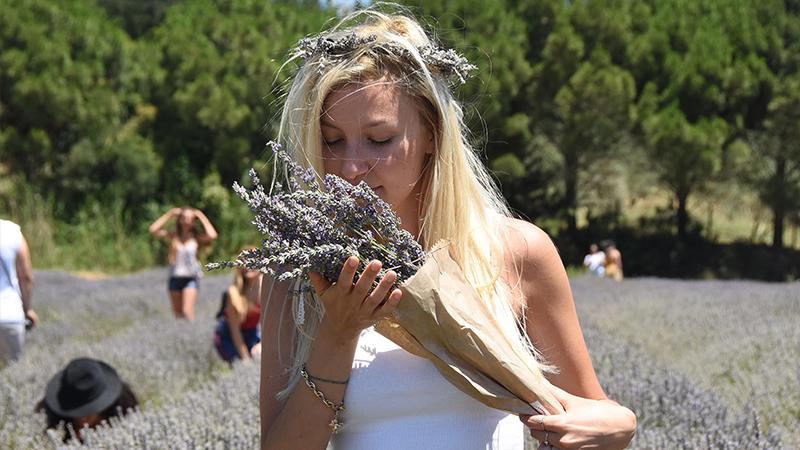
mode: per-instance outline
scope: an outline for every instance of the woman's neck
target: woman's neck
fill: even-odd
[[[249,279],[245,278],[242,288],[242,294],[247,298],[249,303],[256,303],[260,296],[258,279]]]
[[[422,221],[422,208],[420,196],[418,193],[413,195],[404,203],[395,208],[395,212],[401,222],[401,227],[410,233],[418,242],[422,243],[420,234]]]

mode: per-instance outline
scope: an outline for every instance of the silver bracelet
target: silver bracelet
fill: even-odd
[[[343,401],[339,403],[335,403],[327,399],[323,392],[318,388],[308,373],[305,364],[301,368],[300,372],[302,377],[304,378],[305,383],[320,400],[329,408],[334,412],[334,416],[329,425],[332,431],[332,434],[336,434],[340,430],[344,423],[340,420],[340,413],[345,410],[344,403]]]

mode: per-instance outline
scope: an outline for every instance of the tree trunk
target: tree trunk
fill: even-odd
[[[688,223],[687,200],[689,193],[688,189],[683,191],[676,192],[676,198],[678,202],[677,215],[677,227],[678,237],[681,241],[685,240]]]
[[[576,236],[577,232],[577,221],[576,217],[577,205],[578,164],[578,160],[577,156],[568,151],[565,155],[565,201],[567,225],[570,236]]]
[[[775,249],[779,249],[783,248],[783,239],[784,229],[785,213],[782,208],[776,208],[774,211],[773,238],[772,247]]]
[[[783,242],[784,226],[786,210],[785,188],[786,168],[786,160],[780,156],[776,161],[776,169],[774,177],[774,189],[775,189],[772,208],[773,212],[773,239],[772,246],[775,250],[783,248]]]

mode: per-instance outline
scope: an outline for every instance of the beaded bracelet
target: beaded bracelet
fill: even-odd
[[[310,374],[311,373],[306,372],[311,380],[317,382],[322,382],[334,384],[344,385],[348,384],[349,380],[349,376],[346,380],[341,381],[337,380],[333,380],[315,376]]]
[[[306,384],[319,399],[329,408],[334,412],[333,418],[329,424],[332,430],[332,434],[336,434],[340,430],[343,425],[342,421],[340,419],[341,412],[345,410],[344,402],[339,403],[335,403],[327,399],[323,392],[318,388],[308,373],[305,364],[301,368],[300,373]]]

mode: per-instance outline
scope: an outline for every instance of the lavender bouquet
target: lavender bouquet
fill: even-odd
[[[424,251],[411,234],[401,228],[399,220],[390,207],[364,181],[355,186],[334,175],[325,175],[322,187],[313,168],[303,169],[286,154],[276,142],[268,142],[276,158],[286,166],[288,173],[288,187],[276,182],[268,195],[254,169],[249,172],[253,185],[251,191],[235,182],[233,189],[250,207],[254,215],[253,223],[263,236],[262,247],[242,252],[236,261],[208,264],[209,269],[234,266],[241,266],[266,272],[283,281],[306,278],[309,272],[318,272],[331,282],[335,282],[347,257],[354,255],[360,259],[360,273],[371,260],[376,259],[383,263],[382,272],[395,270],[398,285],[412,276],[424,262]]]
[[[269,142],[277,160],[287,167],[287,186],[276,183],[268,194],[254,171],[249,172],[254,184],[250,190],[236,183],[233,188],[255,213],[253,222],[263,237],[261,248],[243,251],[235,261],[210,264],[209,269],[227,266],[242,266],[271,274],[279,281],[293,280],[303,285],[309,272],[319,272],[331,282],[337,281],[343,262],[351,255],[358,256],[362,270],[372,258],[383,262],[383,271],[394,270],[398,276],[396,284],[403,292],[403,298],[392,315],[376,324],[376,330],[410,353],[431,360],[446,379],[462,391],[491,407],[517,413],[541,412],[541,406],[550,413],[559,413],[564,409],[547,388],[547,383],[533,354],[506,331],[516,329],[513,319],[503,322],[486,320],[495,316],[463,275],[462,270],[450,255],[446,241],[439,242],[426,254],[410,233],[401,228],[399,220],[390,207],[363,182],[355,186],[334,175],[326,175],[321,185],[313,168],[303,169],[286,154],[277,143]],[[296,321],[302,325],[304,296],[300,295]]]

